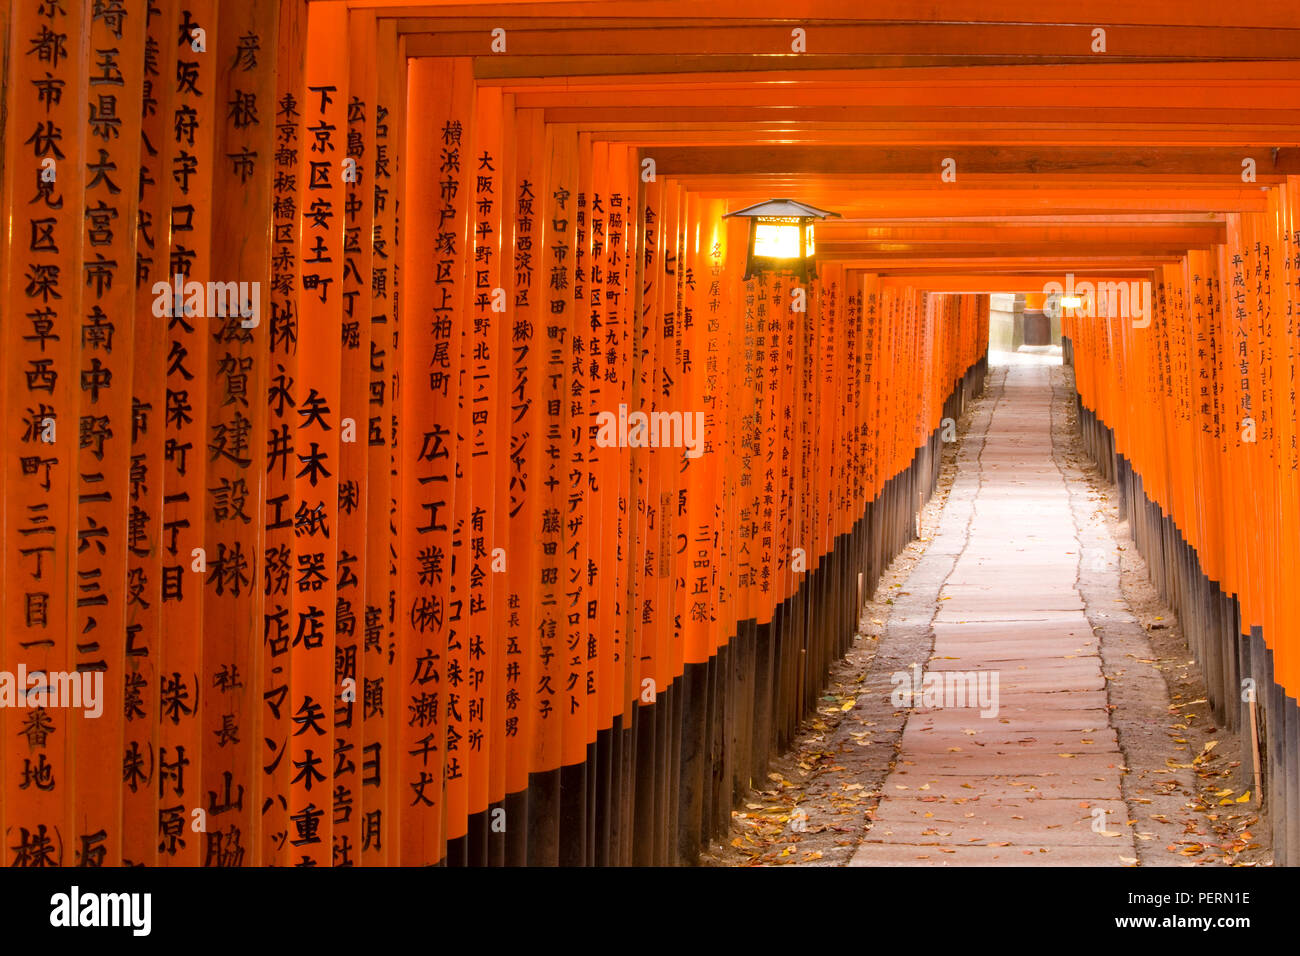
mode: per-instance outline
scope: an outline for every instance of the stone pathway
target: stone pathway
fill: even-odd
[[[849,865],[1131,865],[1137,856],[1120,785],[1124,762],[1110,718],[1100,650],[1079,589],[1080,545],[1065,479],[1053,456],[1051,428],[1052,388],[1047,360],[1035,357],[996,371],[991,384],[996,400],[985,402],[962,445],[957,478],[925,555],[907,586],[938,597],[897,606],[891,625],[925,625],[934,632],[933,654],[924,669],[895,674],[900,689],[922,691],[903,731],[898,757],[884,782],[872,825]]]

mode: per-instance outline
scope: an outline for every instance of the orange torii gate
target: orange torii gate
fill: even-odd
[[[1122,505],[1161,594],[1177,608],[1193,650],[1205,670],[1213,712],[1230,730],[1245,725],[1246,764],[1267,768],[1277,847],[1294,846],[1294,824],[1281,809],[1294,800],[1294,697],[1297,677],[1288,594],[1296,564],[1298,468],[1295,380],[1297,307],[1300,303],[1300,179],[1292,176],[1267,192],[1267,211],[1230,214],[1225,241],[1204,252],[1192,251],[1154,274],[1153,314],[1135,316],[1118,301],[1096,316],[1065,316],[1064,328],[1075,368],[1082,422],[1091,453],[1120,485]]]
[[[1074,54],[1019,55],[1088,43],[1063,3],[953,4],[953,23],[812,24],[809,60],[755,77],[756,61],[791,44],[775,3],[720,4],[713,24],[677,0],[653,0],[617,14],[593,2],[454,3],[351,0],[127,0],[116,7],[17,0],[0,13],[6,51],[2,277],[5,463],[0,669],[103,675],[102,716],[43,707],[0,710],[0,825],[7,865],[659,864],[693,860],[810,710],[881,571],[916,534],[915,511],[937,483],[941,422],[956,418],[984,381],[989,292],[1037,290],[1070,272],[1097,284],[1153,281],[1150,325],[1072,317],[1066,327],[1093,450],[1115,458],[1142,545],[1189,620],[1221,714],[1265,724],[1271,800],[1294,793],[1296,668],[1284,595],[1295,569],[1294,264],[1300,69],[1271,27],[1300,25],[1291,7],[1233,20],[1211,3],[1183,4],[1185,20],[1106,3],[1112,50],[1160,49],[1180,63],[1084,63]],[[724,213],[786,192],[844,215],[818,232],[820,272],[806,285],[787,272],[743,279],[746,235]],[[809,4],[822,21],[855,19],[851,3]],[[1250,675],[1258,696],[1239,712],[1237,680]],[[1242,181],[1242,148],[1258,160],[1255,180]]]

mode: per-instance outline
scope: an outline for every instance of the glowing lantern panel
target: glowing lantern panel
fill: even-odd
[[[792,259],[801,257],[800,238],[800,228],[797,220],[760,219],[756,221],[753,255],[757,257],[776,259]]]

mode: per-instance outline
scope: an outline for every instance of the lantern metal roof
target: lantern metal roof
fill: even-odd
[[[840,217],[839,213],[823,210],[813,206],[786,198],[768,200],[725,214],[722,218],[729,218],[735,216],[756,218],[761,217],[788,218],[825,218],[831,216]]]

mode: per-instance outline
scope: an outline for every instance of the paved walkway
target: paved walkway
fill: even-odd
[[[894,610],[921,623],[928,614],[935,645],[919,691],[943,676],[944,698],[921,697],[906,724],[895,766],[885,779],[873,823],[850,865],[1126,865],[1137,857],[1121,793],[1122,756],[1109,716],[1099,643],[1086,616],[1079,587],[1080,547],[1064,475],[1053,459],[1051,428],[1052,391],[1046,359],[1022,357],[990,378],[993,397],[977,413],[959,454],[959,471],[941,519],[907,587],[920,591],[928,573],[939,594]],[[895,676],[901,689],[912,689],[917,671]]]

